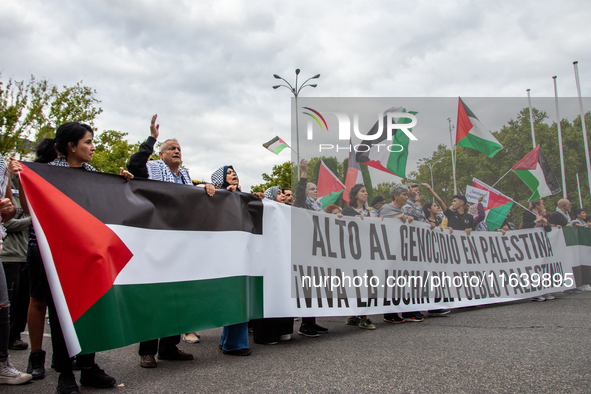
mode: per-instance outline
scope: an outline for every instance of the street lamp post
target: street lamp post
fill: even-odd
[[[433,191],[434,189],[433,168],[435,164],[439,163],[444,159],[442,158],[436,161],[432,161],[434,160],[434,158],[430,158],[428,159],[418,159],[418,160],[417,164],[421,165],[424,164],[430,169],[431,175],[431,184]],[[433,195],[432,201],[435,202],[435,199]]]
[[[309,78],[298,86],[298,76],[300,72],[300,68],[295,70],[296,78],[295,85],[293,86],[286,80],[280,76],[276,74],[272,75],[275,79],[279,79],[285,82],[287,85],[284,84],[272,86],[274,90],[280,87],[285,87],[291,91],[295,98],[295,102],[296,112],[295,116],[296,120],[296,152],[298,163],[296,163],[297,170],[299,180],[300,176],[300,171],[299,162],[300,158],[299,151],[299,133],[298,110],[298,97],[301,90],[305,87],[309,86],[313,88],[318,86],[315,84],[307,84],[307,82],[313,79],[317,79],[321,76],[318,74],[310,78]]]

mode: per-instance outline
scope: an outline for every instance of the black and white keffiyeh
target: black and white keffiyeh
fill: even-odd
[[[212,174],[211,178],[211,182],[214,187],[218,189],[226,189],[230,185],[227,181],[227,175],[228,169],[232,169],[236,173],[232,165],[228,165],[219,168]]]
[[[273,201],[277,201],[277,197],[279,188],[279,186],[273,186],[265,191],[264,195],[266,196],[264,197]]]
[[[50,162],[47,164],[54,166],[66,167],[70,167],[65,157],[61,156]],[[82,167],[87,171],[98,172],[95,168],[90,165],[86,163],[83,163]]]
[[[175,183],[175,176],[166,164],[161,160],[157,160],[153,161],[149,161],[145,164],[148,171],[148,178],[154,180]],[[179,173],[182,178],[183,183],[187,185],[192,185],[192,181],[190,177],[188,172],[183,168],[179,168]]]

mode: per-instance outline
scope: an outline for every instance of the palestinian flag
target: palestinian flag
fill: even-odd
[[[203,188],[142,179],[127,182],[122,177],[36,163],[23,163],[21,182],[28,201],[48,278],[70,355],[111,349],[147,340],[248,321],[263,316],[263,276],[250,272],[250,263],[254,258],[265,260],[264,249],[276,254],[272,246],[260,244],[263,227],[263,202],[250,194],[217,191],[214,197],[208,197]],[[228,238],[228,232],[242,235]]]
[[[502,146],[490,132],[486,130],[480,121],[468,107],[464,103],[459,97],[457,122],[456,145],[458,145],[477,150],[485,154],[491,158],[499,151],[502,149]]]
[[[559,193],[561,189],[557,179],[551,170],[540,146],[538,145],[513,167],[511,168],[533,192],[532,196],[527,200],[530,201]]]
[[[513,205],[512,199],[506,196],[497,190],[475,178],[473,178],[473,183],[476,188],[487,191],[489,195],[487,203],[485,207],[486,219],[486,224],[489,230],[493,231],[502,227],[502,225],[511,209]]]
[[[317,184],[319,200],[321,203],[324,210],[329,204],[334,204],[345,189],[345,186],[327,166],[321,160]]]
[[[264,147],[273,153],[277,155],[284,149],[290,147],[282,139],[277,136],[271,140],[263,144]]]
[[[349,203],[349,194],[348,190],[351,190],[354,185],[359,184],[364,184],[363,177],[360,166],[356,159],[356,155],[352,148],[351,140],[350,142],[350,151],[348,163],[348,167],[345,180],[345,185],[346,189],[342,195],[345,202]]]
[[[372,136],[382,132],[378,138],[365,140],[360,143],[360,148],[356,153],[356,161],[385,172],[404,178],[406,175],[406,165],[408,154],[409,137],[399,129],[393,130],[393,138],[391,142],[387,141],[386,125],[388,120],[387,112],[407,112],[403,107],[396,107],[385,111],[383,121],[380,126],[380,121],[376,122],[366,135]],[[413,121],[409,118],[400,117],[396,123],[401,124],[407,124]],[[414,115],[418,112],[412,111],[407,111]]]

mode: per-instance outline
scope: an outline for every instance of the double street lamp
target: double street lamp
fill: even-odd
[[[425,159],[418,159],[417,165],[425,165],[430,169],[431,175],[431,185],[433,190],[434,190],[433,169],[434,165],[442,161],[444,159],[442,158],[434,162],[434,158],[429,158]],[[433,197],[433,203],[435,200],[434,195]]]
[[[310,78],[309,78],[298,86],[298,76],[300,72],[300,69],[295,70],[296,77],[296,81],[293,87],[287,80],[276,74],[272,75],[275,79],[279,79],[285,82],[285,84],[282,84],[273,86],[273,89],[276,89],[280,87],[285,87],[291,91],[295,98],[295,107],[296,111],[295,115],[296,123],[296,153],[298,162],[296,164],[297,169],[298,173],[298,180],[300,177],[300,171],[299,162],[300,158],[299,151],[299,133],[298,110],[298,96],[302,89],[308,86],[315,88],[318,86],[315,84],[307,84],[310,80],[319,78],[321,74],[318,74]]]

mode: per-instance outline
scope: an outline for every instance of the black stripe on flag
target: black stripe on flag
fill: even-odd
[[[22,163],[45,179],[72,200],[105,224],[122,225],[141,228],[192,231],[241,231],[262,235],[262,223],[263,205],[261,200],[252,194],[217,190],[213,197],[208,197],[204,188],[137,178],[127,182],[123,177],[108,174],[89,172],[79,169],[57,167],[39,163]]]

